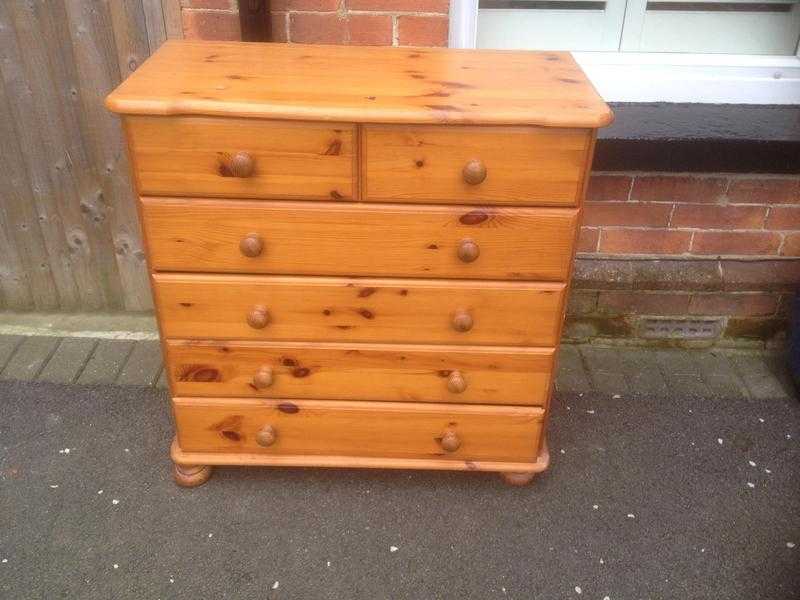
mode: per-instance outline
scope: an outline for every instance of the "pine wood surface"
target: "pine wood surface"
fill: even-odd
[[[157,54],[108,97],[107,106],[115,112],[131,114],[179,114],[259,117],[295,120],[381,123],[482,124],[535,125],[558,127],[594,128],[608,125],[614,117],[568,52],[486,51],[421,48],[370,47],[248,43],[168,41]]]
[[[487,404],[544,405],[549,391],[554,353],[554,348],[464,347],[419,345],[310,343],[168,340],[166,346],[169,371],[173,392],[179,396],[215,396],[466,403]],[[266,367],[272,383],[262,388],[254,384],[254,375]],[[452,378],[460,378],[466,389],[451,391],[448,385]]]

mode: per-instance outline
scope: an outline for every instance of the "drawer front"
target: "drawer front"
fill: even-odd
[[[555,346],[558,342],[566,285],[558,283],[489,282],[386,279],[362,279],[154,273],[153,284],[163,335],[168,338],[357,342]]]
[[[173,393],[179,396],[215,396],[392,401],[530,405],[544,405],[547,399],[554,356],[554,348],[533,348],[418,346],[366,344],[296,343],[168,340],[167,345],[167,360]]]
[[[371,201],[385,201],[573,206],[579,203],[591,145],[591,132],[587,130],[509,127],[499,128],[473,127],[438,127],[366,126],[362,132],[362,198]]]
[[[173,401],[180,449],[187,452],[256,453],[279,455],[322,455],[467,460],[536,462],[544,410],[534,407],[507,407],[459,405],[360,402],[307,400],[237,399],[206,399],[177,397]]]
[[[258,198],[348,199],[353,197],[354,182],[354,127],[350,125],[282,122],[251,119],[177,116],[173,117],[135,116],[126,118],[126,129],[133,158],[140,194],[179,195],[232,196]]]
[[[283,202],[267,202],[142,198],[143,216],[151,266],[154,270],[289,274],[466,278],[565,281],[569,271],[578,214],[577,209],[529,208],[480,208],[457,206],[418,206]]]

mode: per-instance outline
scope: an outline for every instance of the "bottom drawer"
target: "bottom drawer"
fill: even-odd
[[[185,452],[252,453],[282,456],[286,455],[372,457],[426,459],[451,459],[455,461],[493,461],[536,462],[544,412],[541,408],[468,405],[417,404],[384,402],[347,402],[343,401],[173,398],[179,448]]]

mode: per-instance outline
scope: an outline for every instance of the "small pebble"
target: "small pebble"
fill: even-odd
[[[563,454],[565,454],[566,453],[564,449],[560,449],[560,453]]]
[[[786,544],[787,548],[791,549],[795,548],[796,544],[793,542],[787,542]]]
[[[717,440],[718,444],[722,445],[723,443],[723,439],[721,438],[717,438]]]
[[[627,516],[628,518],[633,519],[635,518],[635,515],[632,513],[628,513]]]
[[[615,394],[611,397],[614,399],[620,399],[621,397],[621,395],[619,394]]]
[[[759,420],[759,422],[763,423],[766,421],[762,418],[757,419]]]
[[[394,546],[390,546],[389,548],[390,552],[392,552],[393,553],[398,551],[398,547]]]
[[[208,533],[208,538],[212,538],[213,537],[213,533]]]
[[[279,585],[279,581],[275,581],[272,586],[271,586],[273,590],[278,589]]]
[[[4,558],[3,557],[2,561],[0,561],[1,562],[4,564],[8,562],[8,559]]]
[[[117,499],[112,499],[112,504],[115,505],[119,504],[119,500]]]
[[[751,460],[749,460],[748,463],[751,467],[753,467],[757,466],[755,462]]]
[[[175,578],[171,577],[170,576],[169,581],[172,585],[174,583],[174,579]]]
[[[101,489],[97,491],[97,494],[103,494],[103,490]]]
[[[586,410],[586,413],[589,414],[595,414],[595,410]]]
[[[56,484],[48,486],[53,489],[56,489],[60,486]]]
[[[595,504],[591,507],[595,510],[598,510],[599,509],[599,505]]]
[[[600,564],[605,564],[604,561],[604,559],[602,558],[600,558]]]
[[[119,565],[115,563],[114,565],[113,563],[113,568],[116,569],[120,568],[119,567]]]
[[[755,484],[751,482],[747,482],[747,486],[750,488],[754,488],[755,486]]]
[[[575,592],[580,595],[581,593],[582,595],[582,590],[580,586],[575,586]]]
[[[770,474],[773,472],[770,469],[766,468],[764,469],[765,473]]]

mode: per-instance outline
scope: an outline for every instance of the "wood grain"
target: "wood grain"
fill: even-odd
[[[539,205],[572,206],[578,204],[591,134],[590,130],[544,128],[540,127],[398,126],[367,125],[362,130],[362,198],[369,201],[472,203],[508,205]],[[466,182],[461,170],[471,161],[479,161],[486,168],[487,176],[483,182],[473,185]]]
[[[167,340],[167,362],[173,393],[179,396],[215,396],[357,400],[527,405],[545,405],[549,388],[554,352],[553,348],[469,347],[380,344],[353,344]],[[271,386],[260,388],[253,385],[254,375],[266,366],[272,374]],[[466,382],[466,388],[458,394],[448,390],[448,379],[456,370]]]
[[[155,273],[153,277],[163,336],[168,338],[278,340],[349,342],[380,342],[473,345],[521,345],[554,346],[565,299],[563,294],[564,284],[390,279],[362,279],[303,277],[282,277]],[[247,324],[247,315],[257,306],[264,306],[269,315],[269,323],[261,330]],[[473,325],[469,331],[457,331],[453,326],[453,316],[464,310],[472,317]]]
[[[232,452],[227,453],[213,452],[187,452],[181,449],[176,437],[171,444],[170,456],[176,465],[221,465],[291,467],[356,468],[409,469],[498,472],[521,473],[539,473],[547,469],[550,461],[546,441],[542,441],[543,447],[535,463],[527,463],[488,461],[456,461],[444,459],[422,459],[384,458],[320,455],[277,455],[260,453]]]
[[[422,48],[363,47],[243,43],[168,41],[159,52],[108,98],[107,107],[116,112],[134,114],[193,114],[378,123],[417,123],[539,125],[559,127],[593,128],[608,125],[614,117],[568,52],[484,51]]]
[[[284,122],[246,119],[225,119],[206,117],[162,117],[141,116],[126,118],[129,141],[137,167],[140,194],[260,198],[305,198],[334,200],[349,199],[353,197],[354,153],[354,129],[352,125]],[[247,152],[255,161],[255,173],[249,177],[234,177],[226,168],[226,159],[239,152]]]
[[[423,458],[453,461],[502,461],[532,463],[537,459],[543,410],[533,407],[505,407],[474,405],[462,405],[267,399],[206,399],[177,397],[172,400],[180,448],[187,452],[234,452],[276,455],[329,455],[392,458]],[[255,434],[267,424],[277,432],[277,441],[266,449],[255,442]],[[438,441],[446,431],[455,431],[462,443],[455,452],[444,452]]]
[[[296,274],[509,279],[564,281],[569,267],[578,213],[576,209],[469,207],[465,206],[409,206],[389,204],[353,204],[282,202],[258,203],[244,201],[147,198],[141,199],[152,267],[156,270]],[[239,250],[240,240],[254,232],[264,239],[264,252],[256,258],[245,257]],[[479,259],[466,263],[458,259],[458,246],[465,239],[475,240],[480,249]]]

